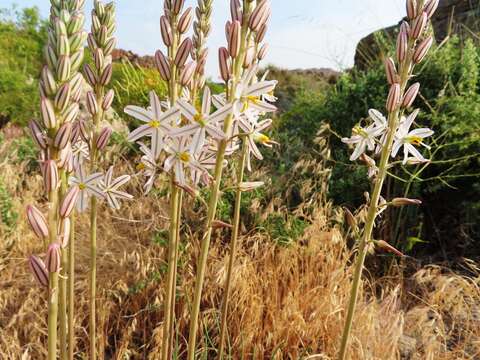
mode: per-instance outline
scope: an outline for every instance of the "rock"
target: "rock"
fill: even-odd
[[[145,68],[155,68],[155,63],[153,56],[140,56],[136,54],[131,51],[120,49],[115,49],[112,53],[112,60],[115,62],[123,62],[127,61]]]
[[[440,0],[439,6],[432,19],[432,23],[436,40],[439,43],[445,39],[451,30],[451,34],[457,34],[463,37],[475,36],[475,33],[480,31],[480,0]],[[381,47],[376,40],[376,35],[382,32],[386,34],[387,38],[395,39],[397,34],[400,22],[399,24],[388,28],[382,29],[371,34],[362,39],[357,46],[355,57],[355,66],[364,70],[376,59],[383,53]]]

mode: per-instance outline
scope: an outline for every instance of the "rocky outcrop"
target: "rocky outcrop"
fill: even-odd
[[[127,61],[139,66],[147,68],[151,68],[155,67],[154,56],[140,56],[136,54],[131,51],[120,49],[115,49],[112,53],[112,61],[117,62]]]
[[[441,42],[450,34],[458,34],[463,37],[474,36],[478,41],[478,34],[480,31],[480,0],[440,0],[439,6],[432,20],[436,41]],[[376,35],[383,32],[388,38],[395,39],[399,26],[396,25],[373,33],[362,39],[358,45],[355,56],[355,66],[364,69],[375,59],[382,53],[382,47],[376,39]]]

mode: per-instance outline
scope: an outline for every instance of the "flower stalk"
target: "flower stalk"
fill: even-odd
[[[413,90],[407,90],[408,83],[412,76],[415,64],[419,63],[426,55],[425,43],[431,43],[431,37],[425,34],[428,23],[426,19],[432,17],[425,14],[436,0],[430,0],[425,5],[423,0],[407,0],[407,9],[410,19],[410,24],[404,22],[401,27],[397,42],[397,57],[399,74],[397,75],[393,59],[387,59],[386,64],[387,79],[391,86],[386,105],[388,113],[388,122],[383,118],[380,113],[375,110],[370,110],[370,115],[376,124],[368,129],[379,129],[358,135],[359,131],[349,139],[343,139],[344,142],[357,144],[356,150],[351,160],[355,159],[367,149],[372,150],[371,140],[381,135],[376,152],[380,152],[380,161],[378,167],[373,163],[375,170],[373,191],[371,197],[364,229],[358,245],[358,249],[352,282],[352,286],[345,324],[342,336],[338,359],[343,360],[347,357],[348,346],[364,265],[368,247],[372,242],[376,243],[372,238],[375,222],[382,210],[380,204],[383,187],[390,165],[390,157],[395,157],[400,147],[404,147],[404,163],[408,162],[410,153],[419,161],[426,161],[423,157],[412,145],[423,144],[420,140],[434,133],[428,129],[419,129],[409,132],[408,130],[419,111],[414,111],[407,119],[403,115],[408,107],[412,106],[419,89],[419,84],[414,84]],[[420,202],[409,199],[408,204],[417,204]],[[398,200],[391,203],[398,206]],[[420,38],[425,35],[424,41]]]

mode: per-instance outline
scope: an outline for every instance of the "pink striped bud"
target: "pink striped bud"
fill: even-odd
[[[85,64],[84,68],[83,68],[86,81],[87,81],[90,86],[94,87],[96,86],[98,82],[98,78],[97,76],[89,64]]]
[[[243,64],[243,68],[247,69],[248,68],[252,65],[255,58],[255,48],[251,47],[245,52],[245,54]]]
[[[399,63],[403,63],[406,58],[407,53],[408,49],[408,37],[407,32],[403,31],[400,31],[398,35],[397,42],[397,49],[396,51],[397,59]]]
[[[171,70],[169,62],[161,50],[158,50],[155,55],[155,62],[158,72],[159,70],[160,75],[164,81],[169,81],[171,78]]]
[[[410,33],[412,38],[416,40],[417,39],[421,36],[428,22],[428,17],[425,11],[420,16],[415,19],[413,26]]]
[[[184,66],[191,51],[192,47],[192,41],[190,38],[186,38],[181,44],[178,49],[178,51],[175,58],[175,65],[179,68],[183,67]]]
[[[98,69],[102,69],[104,65],[105,59],[105,57],[102,49],[98,48],[94,51],[93,55],[95,66]]]
[[[58,168],[64,170],[68,173],[72,173],[74,169],[73,166],[73,153],[70,144],[67,145],[67,146],[60,151],[59,156],[58,164]]]
[[[67,81],[70,77],[71,73],[71,60],[69,56],[61,56],[59,59],[56,70],[57,72],[57,80],[61,82]]]
[[[43,261],[38,257],[32,254],[29,258],[29,266],[31,270],[34,277],[39,284],[44,287],[48,287],[49,283],[49,278],[47,270],[45,265]]]
[[[385,241],[383,240],[377,240],[379,241],[374,241],[375,245],[379,248],[389,253],[391,253],[400,257],[406,256],[404,254],[394,247]]]
[[[170,47],[173,43],[173,36],[171,26],[167,17],[163,15],[160,19],[160,24],[162,39],[165,45],[165,46]]]
[[[69,103],[70,97],[71,91],[70,93],[70,88],[69,83],[65,83],[65,84],[61,86],[55,97],[54,104],[55,106],[60,112],[65,110]]]
[[[264,0],[258,5],[252,13],[250,17],[249,26],[252,31],[255,32],[259,31],[262,25],[264,25],[268,19],[270,15],[270,5],[268,0]]]
[[[232,22],[228,21],[227,21],[225,25],[225,31],[226,39],[228,42],[230,35],[231,28],[232,26]]]
[[[411,28],[409,23],[405,21],[403,21],[400,26],[400,32],[403,32],[407,34],[410,34]]]
[[[27,205],[27,218],[30,225],[35,234],[40,238],[47,238],[49,234],[48,226],[45,218],[43,214],[36,207],[32,205]]]
[[[60,270],[61,262],[61,249],[59,244],[57,243],[53,243],[48,246],[46,255],[45,260],[45,265],[47,270],[51,273],[55,273],[59,271]]]
[[[102,103],[102,109],[105,111],[107,111],[112,105],[114,98],[115,93],[113,89],[110,89],[104,97]]]
[[[256,41],[257,43],[261,43],[264,39],[268,28],[267,24],[263,24],[257,33],[256,36]]]
[[[112,76],[113,67],[112,69],[112,64],[108,64],[104,69],[101,76],[99,80],[100,85],[106,86],[110,81]]]
[[[70,122],[65,122],[59,129],[54,139],[54,143],[53,144],[56,148],[61,149],[65,148],[70,140],[72,127],[72,123]]]
[[[48,129],[52,129],[56,127],[57,125],[57,121],[52,103],[51,102],[48,98],[42,98],[41,101],[41,116],[44,126]]]
[[[182,70],[180,76],[180,82],[182,86],[187,86],[191,81],[195,72],[196,67],[196,63],[194,61],[190,61],[192,62],[187,63],[185,67]]]
[[[193,12],[191,7],[188,7],[178,21],[178,26],[177,28],[180,34],[184,34],[190,27],[192,23],[193,17]]]
[[[97,139],[96,144],[97,149],[102,150],[107,146],[110,139],[112,133],[112,129],[110,127],[107,127],[103,128],[99,135]]]
[[[77,103],[72,103],[65,111],[63,114],[64,120],[64,122],[70,122],[74,121],[77,117],[79,112],[79,104]]]
[[[232,21],[237,21],[242,22],[242,19],[243,15],[241,10],[242,8],[239,0],[231,0],[230,3],[230,7],[231,17]]]
[[[228,42],[228,48],[230,55],[232,58],[236,58],[238,55],[240,50],[241,40],[241,25],[239,21],[234,21],[232,24],[230,31],[230,34]]]
[[[264,43],[259,50],[257,55],[257,59],[260,61],[264,59],[266,56],[268,51],[268,47],[269,47],[268,43]]]
[[[28,125],[33,139],[38,146],[38,147],[42,149],[46,149],[47,145],[45,139],[45,135],[39,124],[35,120],[31,120]]]
[[[399,207],[407,205],[421,205],[422,203],[422,201],[417,199],[403,198],[394,198],[391,202],[392,205],[396,207]]]
[[[172,0],[172,10],[174,14],[178,14],[182,11],[184,4],[185,0]]]
[[[387,100],[386,107],[389,113],[393,112],[397,109],[400,102],[401,89],[399,84],[397,83],[396,83],[391,86]]]
[[[49,192],[54,191],[58,188],[59,182],[59,178],[57,165],[56,165],[55,161],[51,160],[47,160],[44,165],[44,186],[47,193],[51,193]]]
[[[424,59],[433,44],[433,38],[434,37],[430,36],[429,37],[422,41],[418,46],[414,53],[413,58],[414,63],[418,64],[419,63]]]
[[[220,72],[222,79],[227,83],[231,76],[231,74],[230,59],[228,51],[225,47],[221,47],[219,50],[219,62]]]
[[[60,226],[59,237],[59,241],[61,245],[62,248],[66,248],[68,245],[70,237],[71,226],[71,222],[69,218],[64,218],[61,222]]]
[[[405,93],[402,103],[402,107],[407,108],[411,107],[417,96],[419,92],[420,88],[420,83],[418,82],[413,84],[412,84]]]
[[[431,18],[437,9],[439,4],[439,0],[431,0],[427,2],[424,7],[424,10],[429,18]]]
[[[78,186],[72,186],[67,192],[64,197],[61,204],[59,213],[62,218],[66,218],[70,216],[74,209],[80,190]]]
[[[417,0],[407,0],[406,6],[407,14],[408,18],[411,20],[415,19],[417,17],[418,13],[418,11],[417,6],[418,8]]]
[[[89,113],[93,116],[95,116],[98,112],[99,109],[95,94],[91,91],[89,91],[87,92],[86,101],[87,109]]]
[[[389,57],[385,59],[385,69],[388,83],[391,85],[399,82],[399,76],[398,76],[394,60],[390,57]]]
[[[44,67],[41,74],[41,78],[43,86],[48,95],[50,95],[54,94],[57,90],[57,84],[56,82],[53,74],[48,67],[49,66],[44,66]]]

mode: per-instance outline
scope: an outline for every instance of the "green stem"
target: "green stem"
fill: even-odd
[[[398,126],[400,115],[400,107],[389,114],[389,120],[387,132],[387,139],[382,151],[378,175],[376,179],[368,211],[364,233],[360,240],[352,284],[346,320],[342,336],[341,345],[338,360],[345,360],[348,348],[348,341],[350,336],[361,280],[364,264],[367,252],[368,246],[372,239],[372,235],[379,206],[379,202],[386,177],[388,173],[389,164],[389,160],[395,138],[395,133]],[[402,99],[412,70],[411,61],[411,53],[408,60],[400,66],[400,78],[401,94],[400,99]]]
[[[246,140],[244,138],[242,152],[238,167],[237,183],[238,187],[236,193],[233,226],[230,248],[230,254],[225,285],[224,288],[224,295],[222,304],[221,315],[220,340],[220,346],[218,358],[220,360],[224,359],[223,358],[225,346],[226,330],[227,317],[228,313],[229,298],[231,290],[231,281],[234,261],[236,257],[238,238],[240,223],[242,191],[240,189],[239,185],[243,182],[244,174],[244,170],[248,153],[248,145]]]
[[[91,196],[90,203],[91,208],[90,213],[90,308],[89,325],[90,347],[90,360],[96,360],[96,273],[97,235],[97,200],[95,196]]]
[[[48,360],[57,360],[57,331],[58,309],[59,288],[58,288],[59,272],[49,273],[49,288],[48,311]],[[57,225],[58,191],[55,189],[49,193],[49,210],[48,219],[49,223],[50,243],[56,242]]]
[[[177,219],[179,204],[179,188],[174,184],[174,180],[172,177],[171,188],[171,197],[170,214],[171,216],[169,232],[168,263],[166,291],[164,305],[164,326],[162,346],[162,359],[165,360],[169,359],[170,349],[170,334],[172,327],[171,321],[173,320],[171,312],[172,312],[172,301],[174,301],[172,295],[174,288],[174,284],[175,252],[177,232],[177,228],[178,218]]]
[[[188,360],[195,360],[196,336],[198,329],[198,324],[201,298],[209,248],[213,230],[212,225],[216,216],[217,207],[220,196],[220,188],[224,165],[225,153],[228,144],[228,140],[222,140],[219,145],[214,175],[214,179],[211,186],[211,193],[208,210],[206,224],[206,230],[201,242],[201,248],[200,257],[198,261],[194,295],[194,300],[192,305],[188,347]],[[248,0],[244,0],[243,5],[245,18],[242,25],[241,46],[239,54],[235,62],[231,88],[228,92],[229,96],[229,100],[232,104],[235,100],[236,89],[240,80],[242,65],[246,50],[249,16],[252,3]],[[224,133],[230,134],[233,121],[233,113],[226,118],[224,126]]]
[[[68,248],[68,356],[69,360],[73,360],[74,358],[75,341],[74,318],[74,264],[75,242],[75,212],[73,212],[71,216],[71,226],[69,243]]]
[[[67,276],[66,272],[67,268],[67,253],[66,249],[62,249],[61,254],[61,276],[59,276],[59,315],[60,337],[60,360],[67,360]],[[67,186],[67,175],[65,171],[61,169],[60,175],[61,181],[60,194],[60,198],[62,198],[66,192]]]

